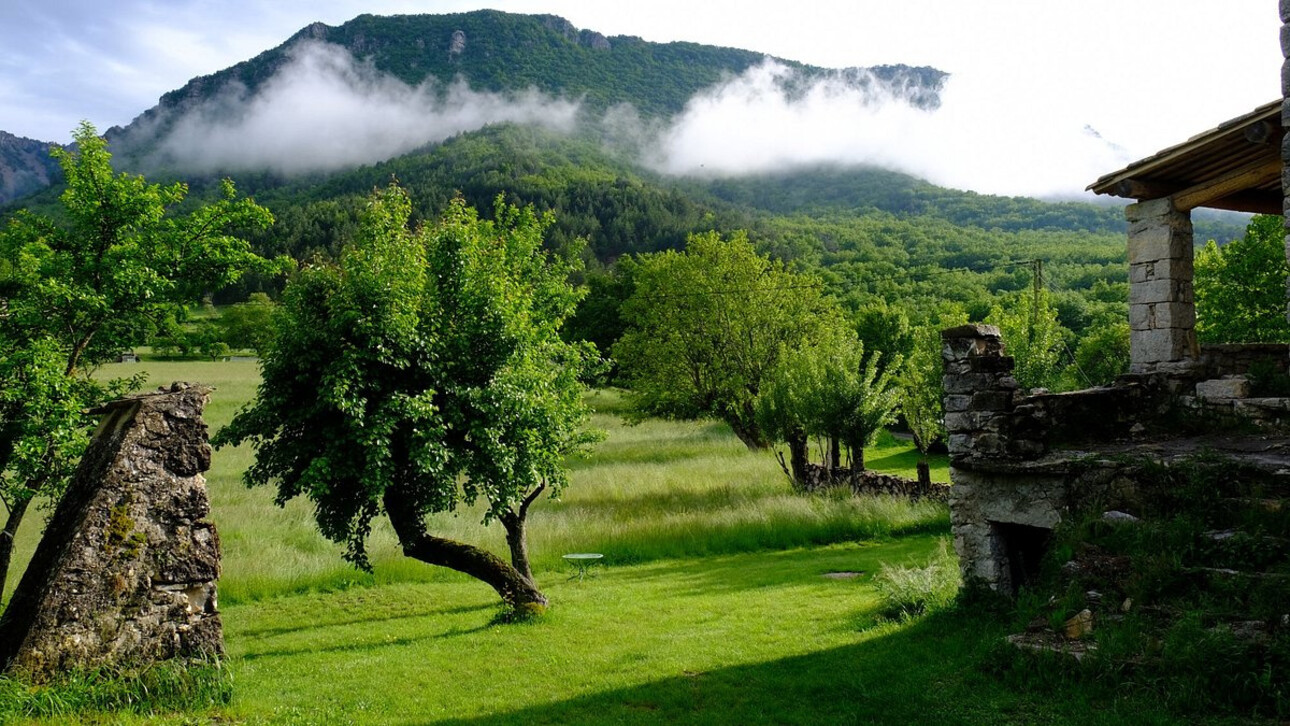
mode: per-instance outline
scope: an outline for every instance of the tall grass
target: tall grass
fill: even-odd
[[[872,539],[914,532],[936,532],[948,529],[948,513],[943,504],[844,495],[806,496],[793,492],[771,453],[748,451],[722,423],[649,421],[636,425],[623,424],[624,401],[617,391],[596,391],[587,398],[595,411],[591,425],[607,431],[607,439],[589,456],[571,462],[571,486],[557,498],[541,500],[530,512],[529,543],[538,580],[564,572],[563,553],[592,551],[603,553],[607,563],[628,564],[674,558],[770,550]],[[379,520],[368,542],[374,573],[358,572],[340,558],[341,547],[324,539],[316,530],[310,503],[300,498],[279,509],[269,488],[244,488],[240,476],[254,456],[248,445],[216,451],[208,477],[213,513],[223,546],[222,601],[232,603],[312,590],[340,590],[356,585],[460,579],[458,575],[405,558],[386,522]],[[104,376],[120,376],[146,369],[151,387],[178,380],[203,383],[215,387],[205,418],[214,432],[253,396],[259,380],[256,362],[150,362],[105,366]],[[456,512],[433,515],[427,520],[432,533],[507,552],[501,527],[482,527],[483,509],[465,506]],[[867,453],[875,469],[885,462],[911,474],[916,453],[906,443],[887,437]],[[35,546],[36,526],[22,531],[19,568]],[[944,460],[933,463],[936,478],[945,479]]]

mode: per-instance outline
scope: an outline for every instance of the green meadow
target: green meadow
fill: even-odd
[[[891,616],[874,583],[884,565],[920,566],[932,559],[949,532],[946,506],[889,499],[795,495],[771,454],[750,453],[720,424],[651,421],[630,427],[621,423],[622,400],[615,391],[588,394],[607,439],[587,458],[570,462],[573,484],[556,500],[543,500],[530,515],[535,574],[553,606],[535,622],[503,625],[493,590],[466,577],[403,558],[387,528],[372,535],[373,574],[356,571],[340,559],[340,548],[316,534],[307,501],[275,507],[270,491],[244,488],[239,475],[252,459],[249,449],[217,450],[208,479],[225,558],[220,593],[228,653],[220,672],[232,698],[214,697],[181,709],[152,705],[147,693],[125,698],[123,709],[104,712],[57,691],[0,694],[0,720],[67,723],[498,724],[777,724],[1174,723],[1131,693],[1093,701],[1059,677],[1042,690],[1020,684],[994,665],[1005,626],[998,616],[961,607],[917,618]],[[216,387],[206,418],[217,429],[252,395],[258,377],[255,362],[148,362],[108,367],[107,376],[146,369],[151,385],[186,379]],[[467,510],[436,517],[431,530],[505,551],[501,530],[479,527],[480,512]],[[912,474],[917,457],[908,444],[888,436],[866,454],[873,468]],[[603,552],[603,563],[579,580],[560,556],[573,552]],[[946,461],[933,460],[933,479],[946,480]],[[37,532],[25,530],[22,557],[29,556]]]

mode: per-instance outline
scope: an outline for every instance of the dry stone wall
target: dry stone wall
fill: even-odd
[[[97,412],[103,417],[86,453],[0,623],[0,661],[6,670],[39,681],[69,670],[142,665],[162,659],[210,657],[222,652],[222,627],[217,607],[216,584],[220,570],[219,540],[214,525],[208,521],[209,505],[203,472],[209,468],[211,452],[201,415],[210,393],[206,387],[177,384],[156,393],[116,401]]]

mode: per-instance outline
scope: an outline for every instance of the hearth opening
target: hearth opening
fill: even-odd
[[[1008,585],[1013,595],[1022,587],[1035,583],[1038,577],[1043,559],[1048,553],[1052,539],[1052,529],[1013,523],[992,522],[992,526],[998,546],[995,553],[1003,558],[1004,562],[998,563],[1008,572]]]

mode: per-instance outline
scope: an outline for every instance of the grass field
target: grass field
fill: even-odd
[[[945,506],[873,498],[809,497],[793,494],[772,456],[747,452],[722,425],[652,422],[624,427],[617,393],[592,393],[596,425],[609,433],[594,455],[572,463],[573,484],[559,501],[544,501],[532,511],[531,537],[536,576],[553,603],[547,615],[534,623],[498,625],[496,594],[477,581],[402,558],[387,529],[373,533],[374,576],[358,573],[341,561],[338,547],[317,536],[306,501],[275,508],[269,491],[245,489],[238,477],[251,458],[249,450],[219,450],[208,473],[214,512],[225,550],[221,600],[234,696],[227,706],[168,715],[84,714],[52,720],[285,723],[608,724],[1175,723],[1152,704],[1125,693],[1093,702],[1077,688],[1059,681],[1044,693],[1019,687],[988,667],[1004,627],[994,617],[957,610],[913,620],[886,620],[873,579],[883,564],[926,563],[949,530]],[[216,429],[251,395],[257,379],[254,362],[144,364],[154,383],[197,380],[217,387],[206,418]],[[478,527],[478,511],[435,518],[431,530],[501,549],[501,533]],[[866,454],[872,467],[912,472],[915,459],[904,443],[888,438]],[[605,564],[584,580],[572,579],[560,555],[578,551],[603,552]],[[945,479],[944,460],[933,462],[934,478]],[[35,532],[26,530],[23,552],[29,552]],[[858,573],[847,580],[825,576],[836,572]]]

